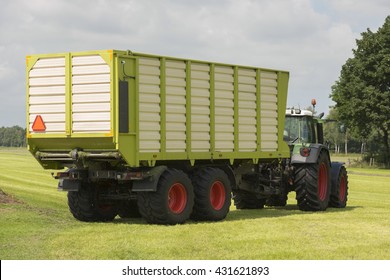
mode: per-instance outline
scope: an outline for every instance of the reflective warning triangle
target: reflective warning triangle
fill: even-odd
[[[32,126],[32,130],[37,132],[41,132],[46,130],[46,127],[44,122],[41,116],[42,115],[37,115],[34,121]]]

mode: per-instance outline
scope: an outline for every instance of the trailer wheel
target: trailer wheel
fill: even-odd
[[[263,209],[267,199],[263,198],[257,198],[255,194],[246,191],[240,190],[234,190],[233,192],[233,196],[234,204],[236,207],[236,209]]]
[[[332,178],[332,192],[330,196],[330,200],[329,205],[330,207],[341,208],[345,208],[347,203],[348,189],[348,177],[346,169],[344,166],[341,166],[338,173],[335,178]]]
[[[174,169],[167,169],[160,177],[158,183],[156,192],[138,192],[138,207],[141,214],[147,221],[148,223],[161,224],[177,224],[184,223],[190,216],[194,202],[194,195],[192,183],[188,176],[182,171]]]
[[[296,165],[295,179],[296,197],[299,209],[305,211],[324,211],[328,206],[330,195],[330,189],[331,185],[330,178],[330,165],[328,156],[325,152],[321,152],[315,164],[308,164]]]
[[[127,200],[122,202],[121,203],[119,207],[118,214],[121,218],[137,218],[141,217],[141,215],[138,208],[136,200]]]
[[[79,191],[69,191],[67,197],[68,195],[68,204],[70,211],[75,218],[81,221],[90,222],[104,222],[113,220],[117,214],[117,210],[114,204],[109,202],[105,202],[99,199],[99,187],[93,187],[89,184],[84,183]]]
[[[197,171],[192,178],[193,186],[194,184],[195,202],[193,211],[191,218],[195,220],[201,220],[218,221],[224,219],[228,214],[231,202],[231,186],[228,177],[224,171],[218,168],[207,167]]]

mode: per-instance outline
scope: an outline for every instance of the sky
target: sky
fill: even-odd
[[[367,28],[375,31],[384,24],[386,16],[390,15],[390,4],[388,0],[199,0],[99,0],[95,1],[53,0],[0,0],[0,127],[17,125],[25,127],[26,91],[25,86],[25,56],[33,54],[114,49],[218,62],[285,70],[290,72],[288,99],[288,105],[303,108],[309,107],[312,97],[317,100],[316,111],[328,113],[330,106],[334,105],[330,98],[331,88],[339,76],[342,65],[353,55],[352,49],[356,48],[356,41]]]

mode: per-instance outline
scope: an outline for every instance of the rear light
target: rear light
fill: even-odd
[[[310,148],[304,147],[300,149],[300,155],[303,157],[308,157],[310,154]]]
[[[54,176],[54,173],[52,173],[53,178],[56,179],[62,179],[69,178],[69,172],[57,172]]]

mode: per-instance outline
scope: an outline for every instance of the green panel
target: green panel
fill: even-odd
[[[186,150],[188,155],[188,159],[192,159],[191,153],[192,149],[191,142],[191,129],[192,131],[191,124],[191,61],[187,61],[186,64]]]
[[[160,130],[161,136],[161,144],[160,149],[163,159],[166,152],[166,60],[164,57],[160,59],[160,94],[161,122],[161,132]]]
[[[237,152],[239,151],[239,106],[238,87],[238,66],[235,66],[234,69],[234,151]]]
[[[288,73],[284,72],[278,72],[278,127],[278,147],[279,151],[281,151],[284,157],[288,157],[289,155],[289,148],[287,144],[283,139],[284,134],[285,112],[285,111],[287,100],[288,81],[289,77]]]
[[[72,132],[72,83],[71,79],[72,75],[72,57],[70,54],[66,54],[65,59],[65,82],[66,80],[65,89],[65,110],[66,108],[65,114],[65,118],[66,122],[65,127],[66,134],[67,136],[71,136]]]
[[[262,70],[258,69],[256,71],[256,106],[257,110],[256,111],[257,135],[257,150],[258,152],[261,151],[261,114],[260,110],[261,106],[261,78],[260,80],[261,71]]]
[[[216,153],[215,152],[215,64],[211,64],[210,67],[210,149],[212,154]]]
[[[133,167],[135,167],[139,165],[138,151],[137,146],[138,141],[137,108],[136,80],[136,74],[137,66],[136,59],[121,55],[116,60],[118,80],[128,82],[128,105],[127,103],[129,109],[128,114],[129,119],[127,124],[129,125],[127,133],[118,133],[118,148],[128,164]],[[116,107],[118,108],[116,118],[119,117],[119,103]],[[119,91],[115,94],[118,95]],[[115,98],[119,101],[118,97]]]

